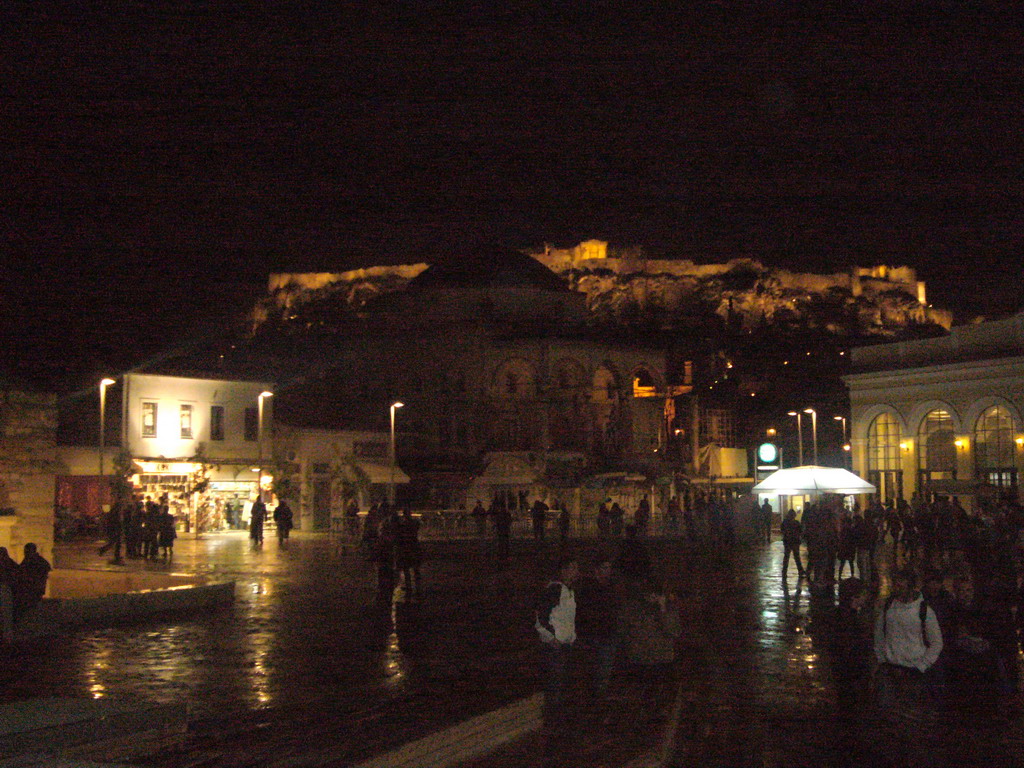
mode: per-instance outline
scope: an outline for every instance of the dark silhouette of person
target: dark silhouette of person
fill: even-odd
[[[15,609],[15,616],[19,617],[39,604],[45,594],[47,582],[51,566],[49,562],[39,554],[35,543],[26,543],[24,547],[24,557],[18,568],[18,573],[14,591]]]
[[[638,583],[650,577],[652,570],[652,563],[650,555],[644,543],[639,539],[637,530],[634,525],[626,525],[625,530],[625,535],[616,564],[623,577],[633,583]]]
[[[121,546],[123,524],[122,520],[123,510],[126,505],[120,501],[116,501],[104,516],[104,529],[107,541],[99,550],[99,555],[103,557],[110,548],[114,550],[113,563],[122,563],[121,552]]]
[[[260,495],[254,502],[250,514],[249,539],[255,544],[260,545],[263,543],[263,529],[267,513],[266,506]]]
[[[406,506],[401,517],[396,519],[395,526],[395,560],[397,569],[402,573],[407,597],[412,598],[421,594],[421,574],[422,554],[418,538],[420,522],[412,516],[411,509]]]
[[[508,559],[510,552],[510,538],[512,522],[512,517],[504,500],[496,500],[493,506],[493,523],[498,546],[498,556],[503,559]]]
[[[545,530],[546,516],[549,509],[548,505],[538,498],[531,507],[532,526],[534,539],[538,541],[543,541],[545,536]]]
[[[293,526],[293,513],[286,500],[282,499],[274,511],[273,517],[276,527],[278,540],[282,543],[289,538],[289,533]]]
[[[174,542],[177,536],[175,520],[168,507],[162,507],[158,517],[158,544],[164,557],[168,559],[172,558]]]

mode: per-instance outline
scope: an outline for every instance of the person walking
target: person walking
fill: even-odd
[[[557,523],[559,532],[560,546],[564,548],[568,544],[571,522],[571,517],[568,509],[564,505],[558,510]]]
[[[123,562],[121,556],[123,526],[122,517],[122,510],[125,505],[119,500],[113,504],[104,517],[104,528],[107,541],[99,550],[99,555],[104,556],[109,549],[113,548],[114,552],[112,563],[119,564]]]
[[[409,506],[405,506],[401,518],[395,518],[395,561],[397,570],[401,572],[403,579],[406,594],[410,600],[421,595],[421,574],[422,554],[418,537],[420,526],[419,521],[413,517]]]
[[[795,561],[798,573],[798,579],[805,579],[805,571],[800,558],[800,548],[803,531],[802,523],[797,519],[795,510],[790,509],[786,514],[781,525],[784,552],[782,568],[782,578],[785,583],[788,576],[788,567],[791,555]]]
[[[290,531],[293,526],[293,513],[286,500],[282,499],[273,512],[273,519],[275,523],[279,544],[283,544],[289,537]]]
[[[253,544],[261,546],[263,542],[264,528],[264,524],[267,514],[266,505],[262,499],[262,495],[258,495],[253,504],[250,514],[249,537]]]

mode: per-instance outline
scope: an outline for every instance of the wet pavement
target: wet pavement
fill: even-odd
[[[16,648],[0,666],[0,701],[12,701],[37,696],[133,696],[156,702],[187,701],[192,723],[187,753],[153,757],[148,764],[170,766],[345,765],[525,696],[537,689],[532,603],[556,548],[518,541],[509,563],[497,563],[478,541],[427,542],[423,597],[416,603],[377,604],[373,568],[357,553],[342,549],[327,535],[298,534],[282,548],[272,539],[254,551],[243,534],[216,534],[197,541],[179,541],[172,564],[131,562],[127,567],[203,574],[237,581],[236,604],[208,615],[89,630]],[[670,765],[1014,765],[1024,753],[1024,725],[1016,702],[958,702],[951,711],[909,710],[887,718],[868,717],[846,729],[838,718],[827,653],[823,652],[816,606],[794,576],[785,590],[780,578],[781,542],[722,553],[682,542],[651,542],[662,573],[680,595],[685,628],[677,684],[653,706],[639,706],[625,676],[615,678],[611,708],[579,719],[580,736],[563,765],[619,765],[662,745],[662,729],[675,691],[683,703]],[[540,749],[529,739],[473,765],[540,765]],[[55,560],[62,567],[107,567],[90,543],[59,548]]]

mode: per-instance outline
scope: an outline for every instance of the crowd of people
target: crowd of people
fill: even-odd
[[[829,633],[841,702],[856,703],[872,690],[883,709],[900,699],[917,702],[926,697],[945,703],[962,697],[999,696],[1016,693],[1019,682],[1018,652],[1024,648],[1024,509],[1014,498],[981,500],[970,513],[955,499],[939,497],[931,501],[917,497],[889,504],[873,501],[863,511],[843,509],[837,498],[807,505],[800,521],[792,511],[786,514],[781,527],[784,549],[782,579],[786,585],[790,559],[795,562],[799,580],[807,579],[812,597],[830,601],[838,584],[838,607]],[[882,577],[887,572],[891,585],[887,599],[878,601]],[[800,561],[800,543],[806,544],[807,565]]]
[[[385,501],[371,506],[364,521],[362,543],[367,558],[377,567],[378,598],[383,602],[390,603],[400,576],[406,599],[413,601],[421,596],[421,574],[422,552],[419,540],[420,522],[412,513],[410,506],[405,506],[400,513],[398,509]]]
[[[587,671],[589,702],[599,708],[606,703],[613,672],[618,664],[629,672],[623,679],[638,687],[639,700],[653,703],[662,699],[673,678],[672,666],[676,659],[676,647],[682,628],[678,600],[655,575],[650,556],[634,525],[628,524],[617,555],[601,552],[591,560],[588,574],[582,577],[580,560],[575,554],[563,551],[553,578],[543,589],[536,603],[535,628],[540,641],[544,687],[543,721],[549,748],[554,750],[567,729],[567,684],[571,669],[578,664]]]
[[[126,557],[153,560],[160,558],[171,560],[174,542],[177,537],[176,522],[169,509],[168,498],[164,494],[157,503],[150,496],[129,498],[116,501],[104,515],[104,530],[107,541],[98,551],[101,556],[113,549],[113,562],[122,563],[122,541]]]

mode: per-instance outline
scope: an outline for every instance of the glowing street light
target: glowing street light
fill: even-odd
[[[263,457],[264,425],[264,401],[268,398],[272,397],[273,393],[269,391],[263,391],[258,396],[258,430],[257,435],[259,467],[257,490],[261,499],[262,497]]]
[[[389,504],[393,506],[395,502],[396,447],[395,432],[395,420],[396,410],[403,407],[404,403],[398,401],[391,403],[390,410],[390,480],[388,494],[388,498]]]
[[[798,411],[789,411],[787,415],[796,417],[798,434],[798,457],[799,465],[803,467],[803,455],[802,432],[802,422],[801,418],[802,414]]]
[[[811,408],[805,408],[803,412],[808,413],[812,415],[812,429],[813,441],[814,465],[818,466],[818,446],[817,439],[816,420],[817,414],[815,409]]]
[[[102,478],[104,474],[105,423],[105,411],[106,391],[107,387],[115,383],[114,379],[107,377],[99,381],[99,390],[100,404],[99,413],[100,417],[99,422],[99,474]]]
[[[833,419],[842,423],[842,448],[848,455],[850,451],[850,446],[847,440],[847,420],[845,416],[834,416]]]

